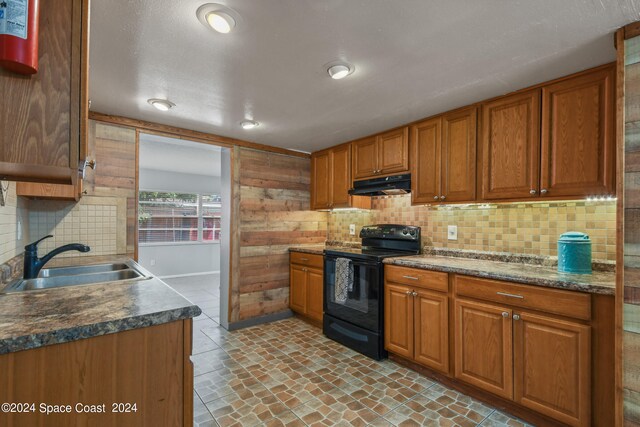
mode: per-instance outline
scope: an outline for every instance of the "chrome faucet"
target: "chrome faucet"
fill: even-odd
[[[52,235],[48,235],[26,246],[25,245],[24,264],[24,272],[23,279],[30,279],[37,278],[38,275],[43,266],[54,257],[59,254],[68,251],[75,250],[81,252],[89,252],[90,248],[89,246],[77,243],[69,244],[61,246],[53,250],[41,258],[38,258],[37,253],[37,245],[43,240],[53,237]]]

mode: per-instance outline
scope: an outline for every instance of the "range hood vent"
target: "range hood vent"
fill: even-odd
[[[358,181],[354,181],[353,188],[349,190],[349,195],[372,196],[393,195],[410,193],[411,189],[411,174],[405,174],[403,175],[399,175],[376,178]]]

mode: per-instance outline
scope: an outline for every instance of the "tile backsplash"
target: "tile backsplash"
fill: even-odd
[[[12,182],[1,181],[0,184],[3,188],[8,190],[5,196],[5,202],[4,206],[0,206],[0,265],[17,255],[21,254],[29,238],[28,232],[27,209],[27,200],[17,199],[16,192],[16,184]],[[20,222],[21,236],[18,236],[18,222]]]
[[[581,231],[588,234],[592,241],[592,257],[596,260],[615,260],[616,228],[616,201],[577,201],[431,206],[411,206],[411,195],[375,197],[371,211],[335,211],[329,214],[328,240],[357,242],[360,228],[366,224],[387,223],[409,224],[422,227],[423,246],[430,246],[474,250],[521,253],[548,256],[557,256],[557,238],[566,231]],[[447,225],[457,225],[458,240],[447,240]],[[356,224],[356,236],[349,235],[349,224]]]
[[[34,241],[49,234],[55,236],[42,242],[39,246],[39,256],[43,255],[56,247],[70,243],[80,243],[91,246],[91,251],[82,255],[89,256],[120,254],[126,253],[126,204],[124,199],[115,197],[99,197],[85,196],[77,203],[73,203],[54,201],[31,201],[29,210],[30,240]],[[60,257],[81,255],[79,252],[71,251],[59,255]]]

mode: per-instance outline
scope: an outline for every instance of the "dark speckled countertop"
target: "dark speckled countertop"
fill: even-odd
[[[0,294],[0,354],[8,353],[108,334],[166,323],[198,316],[202,312],[199,308],[157,278],[143,280],[132,280],[81,286],[74,286],[35,291]],[[75,263],[71,259],[66,265]]]
[[[489,261],[489,260],[439,256],[435,255],[417,255],[413,256],[389,258],[383,260],[385,264],[468,275],[485,278],[510,281],[519,283],[598,294],[615,295],[615,273],[609,272],[595,271],[591,274],[575,274],[559,273],[556,267],[511,262]]]

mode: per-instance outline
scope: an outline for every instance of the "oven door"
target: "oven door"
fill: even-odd
[[[345,298],[336,293],[336,260],[340,257],[332,256],[325,256],[324,267],[324,310],[326,314],[374,332],[380,332],[381,325],[380,318],[382,298],[382,273],[383,265],[377,262],[344,257],[350,259],[352,271],[352,281],[349,285]]]

